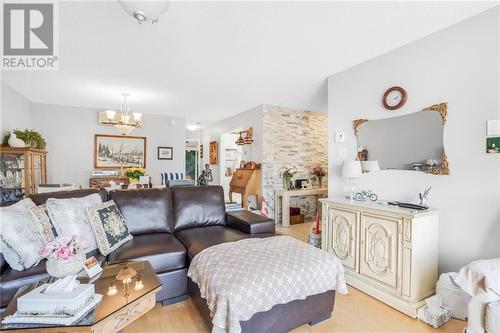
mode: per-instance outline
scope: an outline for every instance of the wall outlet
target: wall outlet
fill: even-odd
[[[335,143],[341,143],[345,142],[345,132],[342,130],[341,129],[337,129],[335,132],[335,137],[334,139]]]
[[[347,157],[347,148],[343,147],[341,149],[340,147],[338,151],[339,155],[339,158],[342,159],[346,159]]]

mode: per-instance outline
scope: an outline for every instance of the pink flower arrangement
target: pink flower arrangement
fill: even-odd
[[[327,170],[321,165],[316,165],[318,166],[314,166],[311,170],[311,174],[319,178],[323,177],[327,175]]]
[[[75,255],[82,252],[89,247],[90,243],[86,238],[79,236],[61,236],[54,240],[43,245],[40,249],[39,253],[43,258],[51,257],[60,261],[65,261],[71,259]]]

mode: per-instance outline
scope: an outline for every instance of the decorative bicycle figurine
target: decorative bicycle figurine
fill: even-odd
[[[357,201],[367,201],[368,199],[372,201],[376,201],[378,200],[378,196],[374,193],[371,191],[364,191],[363,189],[363,191],[356,193],[353,199]]]

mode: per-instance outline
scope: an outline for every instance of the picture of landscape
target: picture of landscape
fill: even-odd
[[[146,138],[142,137],[113,135],[107,135],[95,134],[94,161],[94,167],[97,169],[108,169],[124,167],[124,168],[135,167],[146,168]]]

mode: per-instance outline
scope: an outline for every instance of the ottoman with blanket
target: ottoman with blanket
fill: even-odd
[[[189,291],[194,303],[213,332],[276,333],[285,332],[307,323],[314,324],[330,317],[333,309],[335,291],[347,293],[343,268],[337,257],[288,236],[273,236],[275,237],[247,239],[212,246],[203,250],[193,258],[188,272],[189,280]]]

